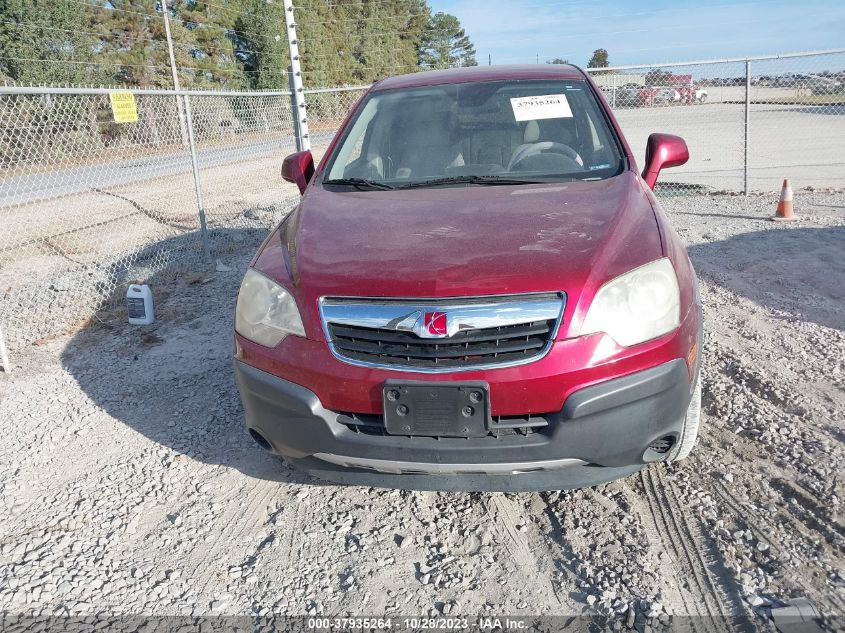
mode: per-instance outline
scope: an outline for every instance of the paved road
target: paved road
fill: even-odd
[[[749,140],[749,185],[752,190],[773,190],[779,187],[783,178],[791,178],[794,186],[845,186],[845,156],[841,150],[845,141],[845,107],[813,106],[754,105],[750,113]],[[676,134],[685,138],[690,149],[690,160],[685,166],[665,172],[661,180],[705,185],[720,190],[741,190],[743,173],[744,106],[740,104],[709,104],[702,106],[677,106],[661,108],[623,109],[616,113],[637,160],[642,164],[648,135],[657,131]]]
[[[116,158],[108,162],[100,162],[77,167],[37,171],[0,179],[0,208],[64,196],[97,188],[105,188],[191,171],[190,153],[187,149],[127,158]],[[202,149],[197,153],[201,169],[276,155],[280,158],[295,150],[292,137],[277,135],[273,137],[248,143]],[[312,135],[312,142],[318,143],[330,141],[331,134]]]

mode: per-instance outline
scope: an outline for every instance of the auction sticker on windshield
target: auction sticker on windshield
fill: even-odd
[[[570,118],[574,117],[565,94],[555,94],[551,95],[544,95],[510,98],[515,118],[519,122],[523,121],[558,118]]]

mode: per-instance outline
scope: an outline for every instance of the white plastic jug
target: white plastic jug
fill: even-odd
[[[128,289],[126,296],[127,300],[128,320],[130,324],[139,325],[148,325],[154,323],[154,308],[152,291],[148,285],[144,284],[131,284]]]

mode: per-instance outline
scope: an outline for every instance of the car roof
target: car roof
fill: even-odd
[[[372,91],[379,91],[436,85],[501,80],[581,79],[585,78],[584,72],[578,67],[567,64],[536,64],[532,65],[510,65],[465,67],[421,72],[390,77],[373,84]]]

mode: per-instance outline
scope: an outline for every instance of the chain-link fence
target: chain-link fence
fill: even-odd
[[[12,350],[83,321],[104,306],[114,305],[129,283],[166,270],[172,261],[195,258],[198,272],[247,238],[255,241],[279,221],[299,197],[294,187],[280,180],[281,159],[297,147],[298,118],[305,114],[292,105],[291,92],[223,92],[132,90],[138,120],[118,124],[107,89],[0,87],[0,291],[0,340],[4,335]],[[845,49],[821,54],[590,70],[613,108],[640,163],[648,134],[657,131],[679,134],[689,142],[690,163],[662,174],[661,193],[773,190],[788,176],[796,187],[845,187]],[[340,124],[366,86],[305,90],[309,143],[318,161]]]
[[[845,49],[827,52],[687,63],[590,69],[593,76],[610,103],[639,162],[643,160],[648,134],[657,131],[683,136],[691,150],[688,164],[662,174],[658,189],[665,194],[687,193],[693,190],[743,192],[776,190],[786,177],[799,187],[845,187],[845,154],[841,151],[845,140]]]
[[[162,270],[175,258],[203,257],[197,187],[202,195],[212,253],[218,253],[230,243],[225,234],[233,228],[267,228],[275,224],[294,199],[294,189],[284,186],[278,174],[281,156],[295,149],[289,94],[206,94],[177,97],[173,92],[135,91],[137,122],[115,123],[108,90],[6,88],[0,99],[0,241],[0,324],[12,349],[87,318],[129,282]],[[192,129],[195,142],[192,148],[180,119],[177,99],[190,99]],[[198,172],[192,172],[192,154],[196,156]]]
[[[329,88],[306,90],[307,114],[312,145],[316,147],[327,144],[360,97],[365,93],[369,86],[355,86],[339,88]]]

